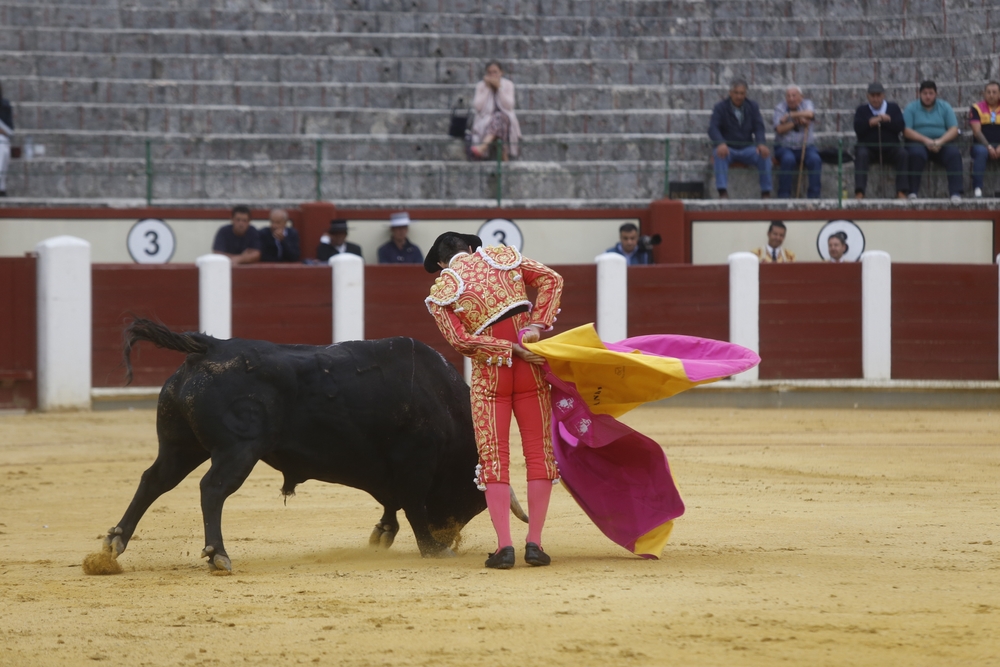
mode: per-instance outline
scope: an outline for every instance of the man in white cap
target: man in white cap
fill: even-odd
[[[420,248],[409,241],[407,237],[410,220],[408,213],[393,213],[390,217],[390,228],[391,240],[378,248],[378,263],[383,264],[422,264],[424,259]]]

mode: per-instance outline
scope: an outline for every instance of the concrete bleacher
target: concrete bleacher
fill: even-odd
[[[918,81],[931,77],[962,119],[969,104],[979,99],[983,83],[1000,72],[996,31],[1000,8],[981,0],[916,0],[903,4],[881,0],[828,0],[798,4],[784,0],[565,0],[529,6],[514,0],[356,0],[348,5],[320,0],[218,1],[93,0],[76,4],[44,0],[0,5],[0,83],[14,105],[18,136],[45,146],[45,155],[14,162],[9,177],[9,194],[29,198],[145,198],[149,149],[155,200],[244,198],[255,201],[299,200],[317,195],[317,169],[323,198],[358,200],[494,198],[498,184],[492,163],[465,163],[462,142],[446,137],[451,107],[460,99],[467,104],[486,60],[498,57],[517,86],[518,117],[525,137],[520,159],[503,166],[502,187],[504,199],[646,200],[663,195],[665,161],[672,181],[699,181],[714,196],[706,128],[711,111],[733,77],[745,77],[768,122],[788,83],[797,83],[820,110],[814,133],[820,145],[853,147],[852,115],[871,79],[882,80],[890,98],[904,104],[915,97]],[[731,195],[756,197],[756,175],[736,170],[731,181]],[[838,196],[836,166],[824,166],[824,197]],[[925,178],[924,195],[941,196],[944,178]],[[870,179],[869,196],[880,196],[882,180],[875,171]],[[846,164],[842,185],[853,196],[853,170]],[[1000,177],[991,169],[985,191],[1000,190]]]

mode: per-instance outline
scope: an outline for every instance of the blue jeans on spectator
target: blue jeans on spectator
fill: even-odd
[[[971,147],[973,188],[982,188],[984,184],[984,176],[987,163],[989,159],[989,153],[987,147],[980,144],[973,144]]]
[[[802,154],[801,148],[795,149],[777,145],[775,149],[775,156],[779,162],[778,187],[777,198],[791,198],[793,177],[797,176],[799,164],[799,159]],[[821,193],[821,173],[822,161],[816,148],[810,145],[806,148],[804,160],[805,164],[805,170],[808,174],[808,182],[807,197],[814,199],[819,198]]]
[[[758,154],[756,145],[739,148],[729,147],[729,153],[726,159],[719,158],[713,151],[716,186],[717,190],[728,190],[728,174],[729,164],[736,162],[750,166],[757,166],[759,173],[761,193],[770,193],[772,189],[771,163],[770,158],[763,158]]]
[[[947,175],[949,195],[962,195],[964,190],[963,184],[962,161],[960,150],[954,145],[949,143],[942,146],[938,152],[930,152],[922,143],[907,142],[906,149],[909,154],[910,185],[909,192],[914,195],[919,194],[920,185],[923,171],[929,159],[944,166]]]

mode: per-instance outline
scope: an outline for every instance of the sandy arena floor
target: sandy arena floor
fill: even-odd
[[[0,417],[0,665],[79,665],[97,661],[133,665],[267,664],[392,665],[880,665],[1000,665],[1000,414],[984,412],[751,411],[647,408],[632,413],[626,420],[664,444],[688,507],[661,561],[638,560],[604,538],[561,488],[554,495],[544,545],[555,561],[548,569],[520,565],[508,572],[483,570],[483,559],[494,543],[485,512],[467,526],[459,559],[422,560],[406,523],[391,551],[374,553],[365,545],[381,510],[369,495],[310,481],[282,506],[279,475],[262,463],[226,506],[224,529],[234,566],[233,577],[210,576],[198,555],[203,545],[198,493],[200,470],[152,506],[121,560],[126,572],[112,577],[85,576],[81,558],[99,547],[99,536],[119,519],[156,452],[153,411]]]

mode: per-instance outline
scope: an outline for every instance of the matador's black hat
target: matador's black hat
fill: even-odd
[[[440,260],[438,251],[438,247],[441,241],[449,237],[458,237],[474,251],[483,245],[481,238],[475,235],[461,233],[449,231],[438,236],[425,257],[424,262],[424,268],[429,273],[435,273],[441,270],[438,264]]]

